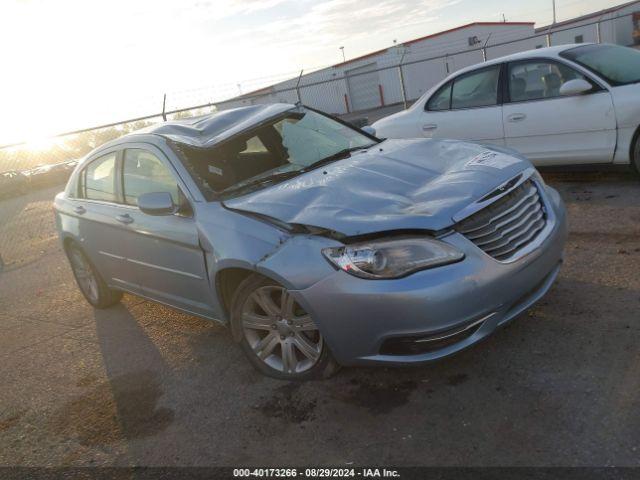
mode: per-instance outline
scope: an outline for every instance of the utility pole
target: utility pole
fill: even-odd
[[[556,4],[555,0],[552,0],[553,16],[553,24],[556,24]]]
[[[342,53],[343,63],[346,62],[346,56],[345,58],[344,48],[346,47],[342,46],[338,48],[340,49]]]

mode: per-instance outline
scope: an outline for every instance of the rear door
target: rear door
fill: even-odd
[[[141,143],[128,145],[123,153],[121,179],[124,202],[130,219],[129,254],[128,259],[135,271],[141,294],[158,301],[195,313],[207,316],[214,315],[212,304],[213,292],[209,283],[203,250],[200,246],[198,232],[189,199],[185,196],[186,189],[169,161],[162,151],[153,145]],[[140,195],[153,192],[169,192],[175,205],[181,205],[180,211],[174,215],[151,216],[140,211],[137,206],[137,199]]]
[[[610,93],[591,79],[565,64],[551,59],[532,59],[509,63],[506,83],[508,87],[507,100],[504,105],[503,112],[506,145],[519,151],[537,165],[592,163],[612,163],[616,142],[616,124],[614,108]],[[594,85],[592,92],[580,95],[560,96],[560,88],[563,83],[573,79],[585,79]]]
[[[425,106],[420,123],[420,128],[424,136],[430,138],[445,138],[476,141],[489,144],[504,145],[504,139],[500,83],[501,65],[493,65],[460,75],[444,85],[430,97]]]
[[[80,172],[78,190],[71,201],[74,213],[79,219],[78,232],[82,247],[107,283],[112,286],[134,291],[137,287],[133,270],[126,260],[129,254],[129,244],[125,241],[130,229],[126,216],[128,209],[120,203],[120,195],[116,172],[121,152],[115,148],[102,153],[94,159]]]

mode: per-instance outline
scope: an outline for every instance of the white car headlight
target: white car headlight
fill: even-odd
[[[423,237],[405,237],[389,240],[377,240],[338,247],[326,248],[321,251],[332,264],[348,273],[362,278],[373,279],[387,279],[403,277],[416,271],[457,262],[464,258],[464,254],[453,246],[437,240]]]

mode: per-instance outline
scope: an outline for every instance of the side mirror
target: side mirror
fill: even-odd
[[[173,202],[171,194],[167,192],[154,192],[152,193],[147,193],[143,194],[138,197],[138,207],[143,213],[154,216],[170,215],[175,214],[178,208]]]
[[[560,88],[559,93],[564,96],[578,95],[586,93],[592,90],[594,88],[590,83],[583,79],[574,79],[566,82],[562,84]]]
[[[361,128],[361,130],[368,134],[372,136],[376,136],[376,130],[372,126],[366,125]]]

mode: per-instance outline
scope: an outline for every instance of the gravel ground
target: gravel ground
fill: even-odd
[[[22,238],[24,251],[0,275],[0,465],[58,466],[65,465],[319,465],[382,464],[387,465],[640,466],[640,181],[624,173],[552,173],[545,176],[560,191],[568,206],[570,226],[565,265],[555,286],[537,306],[486,341],[450,359],[424,367],[408,369],[344,369],[330,380],[295,385],[262,377],[247,364],[225,328],[128,295],[120,306],[96,312],[82,300],[63,255],[53,236],[49,194],[18,203],[38,226],[37,233],[10,232],[8,218],[18,219],[0,204],[2,235]]]

